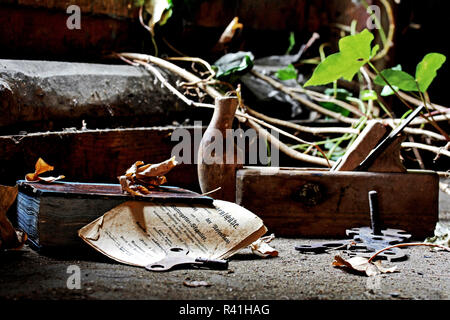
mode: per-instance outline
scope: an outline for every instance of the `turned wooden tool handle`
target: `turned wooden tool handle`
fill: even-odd
[[[233,140],[233,151],[227,150],[226,138],[228,129],[232,129],[232,125],[235,113],[238,105],[238,101],[237,97],[223,97],[215,99],[215,110],[212,119],[201,140],[198,152],[198,163],[197,167],[200,187],[203,193],[205,193],[219,188],[221,189],[211,194],[212,198],[235,202],[236,194],[236,170],[242,167],[242,162],[243,156],[237,149]]]

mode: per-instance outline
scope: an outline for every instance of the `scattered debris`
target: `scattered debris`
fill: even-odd
[[[253,253],[264,258],[271,257],[277,257],[278,255],[278,251],[267,244],[269,243],[275,238],[275,234],[271,234],[271,235],[263,237],[254,242],[249,246],[252,252]]]
[[[449,247],[450,249],[450,223],[438,222],[436,225],[435,231],[434,232],[434,236],[428,238],[424,241],[425,243],[443,245],[441,246]]]
[[[49,183],[65,178],[65,176],[61,175],[57,177],[40,177],[39,175],[46,172],[55,170],[54,169],[54,167],[48,164],[41,158],[39,158],[36,163],[35,166],[35,172],[33,173],[26,174],[25,179],[26,181],[31,182],[36,182],[43,181]]]
[[[183,283],[184,286],[189,287],[210,287],[211,285],[211,284],[205,281],[188,280],[190,279],[188,277]]]
[[[364,257],[353,257],[347,260],[346,260],[339,256],[335,256],[334,260],[332,265],[336,267],[341,267],[348,271],[355,272],[362,274],[366,274],[368,276],[372,276],[381,273],[391,273],[396,271],[396,266],[388,268],[383,267],[380,261],[374,261],[375,258],[385,251],[400,247],[417,246],[423,246],[436,247],[450,252],[450,248],[444,246],[439,244],[417,243],[402,243],[387,247],[378,251],[374,254],[368,259]]]
[[[446,183],[440,182],[439,185],[440,190],[448,195],[450,195],[450,185]]]
[[[347,260],[344,259],[338,255],[333,258],[335,259],[332,264],[334,267],[338,267],[342,268],[347,271],[361,273],[359,274],[364,274],[370,277],[382,273],[391,273],[396,271],[397,266],[395,266],[390,268],[386,268],[382,266],[381,261],[372,262],[368,259],[363,257],[353,257]]]
[[[122,188],[123,193],[128,193],[135,196],[141,196],[150,194],[149,188],[150,189],[157,187],[167,182],[165,175],[178,164],[174,156],[168,160],[157,164],[145,164],[141,161],[136,162],[126,171],[125,175],[118,177]]]

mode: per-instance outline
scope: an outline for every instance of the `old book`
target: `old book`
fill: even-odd
[[[248,246],[265,234],[267,230],[261,219],[251,212],[235,203],[219,200],[215,200],[212,204],[199,204],[185,203],[129,201],[114,208],[80,230],[79,235],[83,240],[98,251],[119,262],[131,265],[144,267],[161,260],[172,248],[181,248],[186,250],[191,257],[200,257],[208,259],[226,259],[241,249]]]
[[[53,248],[79,248],[85,245],[78,235],[78,230],[117,206],[134,198],[122,193],[120,184],[77,183],[73,182],[37,183],[18,181],[17,212],[17,221],[18,227],[27,233],[30,245],[36,249]],[[148,196],[136,198],[140,201],[149,202],[157,201],[162,202],[178,202],[196,204],[211,204],[213,199],[185,189],[167,186],[161,186]]]

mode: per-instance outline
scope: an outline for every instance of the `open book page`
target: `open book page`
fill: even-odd
[[[163,259],[169,248],[180,247],[189,250],[191,256],[214,259],[226,258],[260,238],[267,230],[260,218],[244,208],[234,203],[219,200],[215,200],[212,206],[195,204],[165,203],[137,201],[128,201],[112,209],[99,218],[79,230],[79,236],[86,242],[100,252],[117,261],[127,264],[139,266],[145,266]]]

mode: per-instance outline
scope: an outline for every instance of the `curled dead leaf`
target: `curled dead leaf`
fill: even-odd
[[[128,193],[134,196],[144,196],[151,193],[150,189],[157,187],[167,182],[165,175],[178,164],[174,157],[157,164],[145,164],[141,161],[136,162],[126,171],[125,175],[118,177],[123,193]]]
[[[41,158],[39,158],[36,163],[35,166],[35,172],[26,174],[25,179],[26,181],[30,182],[34,182],[43,181],[49,183],[65,178],[65,176],[61,175],[57,177],[40,177],[39,175],[46,172],[55,170],[54,169],[54,167],[48,164]]]
[[[265,258],[270,257],[277,257],[278,255],[278,251],[270,246],[268,243],[272,241],[275,237],[275,236],[276,235],[272,234],[270,236],[262,237],[256,241],[254,242],[249,246],[252,252],[253,253],[257,255]]]
[[[226,28],[222,34],[218,42],[220,44],[226,44],[230,42],[233,38],[237,30],[242,30],[243,28],[243,24],[239,23],[239,19],[238,17],[234,17],[233,19]]]
[[[391,273],[396,272],[397,266],[389,267],[391,268],[386,268],[382,265],[381,261],[371,262],[367,258],[361,257],[356,256],[346,260],[338,255],[334,257],[334,260],[332,266],[342,268],[343,270],[351,272],[355,272],[359,274],[364,274],[370,277],[382,273]]]

